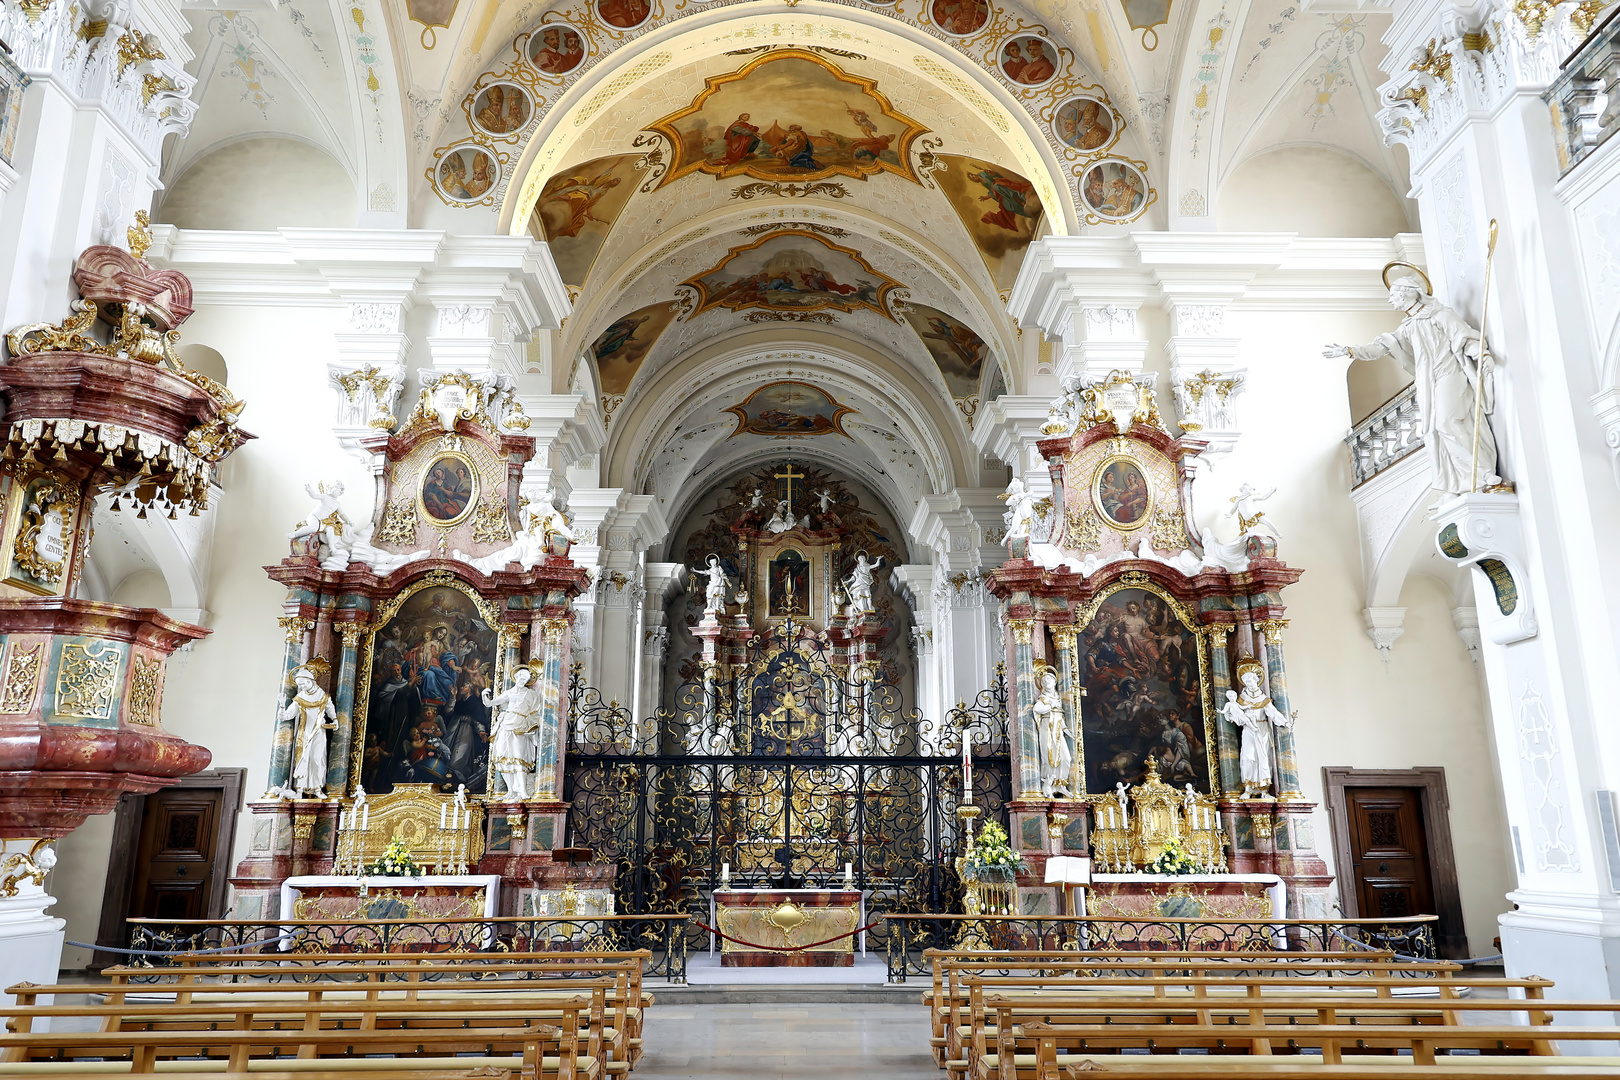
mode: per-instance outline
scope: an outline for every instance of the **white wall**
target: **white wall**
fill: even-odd
[[[1410,229],[1402,199],[1384,180],[1353,157],[1322,147],[1294,146],[1263,152],[1239,165],[1221,186],[1217,203],[1217,220],[1220,230],[1240,232],[1295,232],[1307,236],[1387,237]]]
[[[356,225],[358,206],[351,177],[336,160],[311,144],[284,138],[255,138],[225,144],[194,162],[161,198],[154,220],[192,229],[222,229],[268,231],[287,226],[344,227]]]

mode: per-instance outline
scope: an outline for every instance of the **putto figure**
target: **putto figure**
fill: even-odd
[[[528,799],[532,792],[537,747],[534,739],[540,722],[540,700],[538,692],[530,685],[534,673],[527,666],[516,669],[511,687],[498,696],[486,688],[480,697],[485,706],[498,712],[492,735],[491,762],[505,782],[508,796],[516,800]]]
[[[1414,379],[1424,447],[1432,463],[1432,486],[1451,495],[1473,490],[1476,395],[1482,352],[1480,333],[1447,306],[1434,299],[1415,276],[1401,276],[1389,284],[1389,304],[1406,315],[1398,327],[1362,346],[1329,345],[1323,355],[1329,358],[1347,356],[1354,360],[1373,360],[1393,356]],[[1485,488],[1498,483],[1496,444],[1487,418],[1494,410],[1493,363],[1484,364],[1483,408],[1478,431],[1478,483]]]

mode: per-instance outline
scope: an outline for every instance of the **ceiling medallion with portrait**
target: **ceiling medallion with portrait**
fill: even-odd
[[[813,52],[791,47],[769,51],[731,73],[705,79],[705,88],[684,108],[649,125],[671,147],[673,162],[662,179],[661,186],[698,171],[719,178],[745,176],[764,181],[812,181],[837,176],[862,180],[885,171],[920,183],[910,160],[911,143],[930,129],[895,110],[874,80],[850,74]]]

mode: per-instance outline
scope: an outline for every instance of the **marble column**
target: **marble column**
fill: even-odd
[[[566,738],[565,722],[568,703],[564,697],[567,645],[570,624],[566,618],[550,618],[543,621],[545,649],[541,680],[541,721],[537,735],[538,751],[535,782],[535,798],[544,801],[555,801],[560,797],[561,785],[560,767],[563,759],[563,742]]]
[[[286,616],[277,620],[285,632],[283,677],[278,688],[268,785],[271,792],[281,788],[289,782],[296,735],[294,720],[282,718],[281,713],[286,703],[286,688],[291,682],[293,671],[309,658],[307,635],[314,621],[298,616]]]
[[[1208,626],[1207,637],[1210,661],[1211,691],[1215,711],[1214,724],[1216,737],[1219,787],[1222,794],[1242,793],[1240,731],[1236,726],[1225,721],[1219,713],[1226,701],[1226,693],[1231,687],[1231,673],[1227,642],[1229,631],[1225,625]]]
[[[1038,738],[1033,710],[1033,705],[1038,694],[1033,666],[1033,641],[1035,626],[1033,619],[1013,619],[1008,621],[1013,634],[1015,671],[1013,706],[1016,718],[1020,799],[1043,799],[1039,771]]]
[[[355,701],[357,688],[358,644],[368,625],[362,622],[337,623],[336,630],[341,642],[340,659],[334,682],[333,701],[337,716],[337,729],[332,737],[325,788],[328,794],[340,797],[346,794],[351,760],[355,749],[352,745]]]
[[[1264,657],[1267,673],[1268,690],[1274,706],[1285,716],[1292,718],[1287,691],[1281,632],[1289,623],[1284,619],[1268,619],[1257,623],[1256,627],[1264,636]],[[1277,786],[1279,801],[1297,801],[1302,798],[1294,742],[1294,735],[1291,728],[1274,728],[1278,770]]]

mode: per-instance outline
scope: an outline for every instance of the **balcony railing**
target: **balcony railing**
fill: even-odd
[[[1353,428],[1345,443],[1351,450],[1355,487],[1360,485],[1423,445],[1421,433],[1422,422],[1415,396],[1415,386],[1408,386]]]
[[[1619,7],[1594,29],[1562,66],[1562,71],[1543,96],[1553,112],[1557,129],[1556,135],[1561,173],[1567,173],[1592,153],[1620,127],[1620,16]]]

